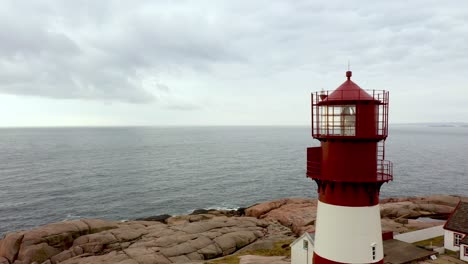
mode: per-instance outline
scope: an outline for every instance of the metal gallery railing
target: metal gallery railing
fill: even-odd
[[[391,161],[383,160],[377,160],[376,174],[374,178],[366,178],[364,179],[360,178],[350,179],[346,179],[346,181],[351,182],[387,182],[393,180],[393,164]],[[320,162],[314,161],[307,161],[307,168],[306,175],[311,178],[318,179],[336,181],[342,181],[342,179],[332,179],[321,174],[321,166]]]
[[[388,134],[388,116],[389,92],[384,90],[378,90],[344,91],[334,90],[332,91],[324,91],[312,93],[311,97],[312,127],[312,136],[316,138],[327,137],[359,137],[359,132],[361,128],[369,124],[360,124],[360,113],[362,106],[370,104],[375,105],[376,118],[375,119],[375,133],[374,137],[381,138],[386,138]],[[349,98],[355,98],[350,101]],[[333,93],[332,97],[329,96]]]

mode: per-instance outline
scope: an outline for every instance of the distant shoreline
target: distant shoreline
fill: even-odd
[[[113,128],[213,128],[236,127],[303,127],[309,127],[309,124],[290,124],[286,125],[278,124],[262,124],[256,125],[234,124],[206,125],[201,125],[198,124],[194,125],[75,125],[65,126],[57,125],[35,126],[0,126],[0,129],[85,129],[94,128],[98,129]],[[405,123],[394,123],[390,122],[388,126],[418,126],[441,127],[468,127],[468,122],[433,122],[411,123],[413,122]]]

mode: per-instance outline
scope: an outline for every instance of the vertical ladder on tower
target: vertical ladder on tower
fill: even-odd
[[[377,160],[385,160],[385,140],[381,140],[383,141],[378,142],[377,147]]]

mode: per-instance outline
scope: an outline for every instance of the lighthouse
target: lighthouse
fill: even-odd
[[[352,72],[347,70],[346,74],[347,80],[335,90],[312,93],[312,137],[320,141],[320,147],[312,147],[307,149],[307,176],[316,182],[318,189],[318,199],[313,263],[383,263],[383,248],[379,204],[379,194],[382,184],[393,179],[392,163],[385,160],[385,140],[388,134],[388,116],[389,92],[384,90],[364,90],[351,80]]]

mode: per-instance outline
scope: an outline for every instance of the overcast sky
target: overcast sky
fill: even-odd
[[[241,1],[94,1],[30,1],[6,0],[0,2],[0,126],[191,125],[308,125],[310,121],[310,92],[335,89],[344,81],[349,59],[354,80],[363,89],[390,90],[390,123],[421,122],[468,122],[468,1],[370,1]]]

